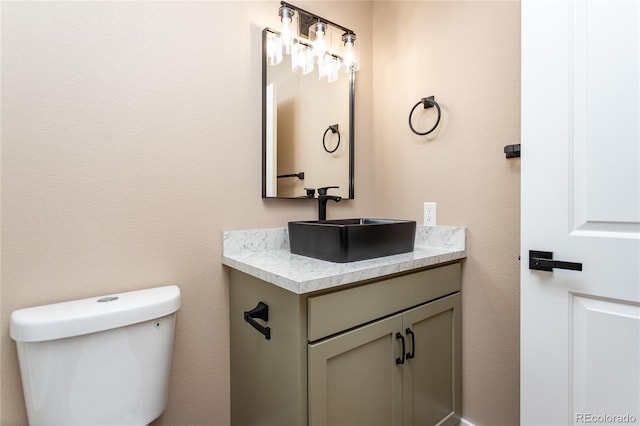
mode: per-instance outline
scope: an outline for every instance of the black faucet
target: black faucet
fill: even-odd
[[[327,201],[330,200],[337,202],[341,201],[342,197],[338,196],[331,195],[327,195],[328,189],[335,188],[340,188],[337,186],[330,186],[326,187],[321,187],[317,189],[318,193],[318,212],[319,220],[326,220],[326,209]]]

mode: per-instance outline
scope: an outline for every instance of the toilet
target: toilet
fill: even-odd
[[[167,404],[176,314],[180,306],[180,289],[176,286],[161,287],[21,309],[13,312],[10,321],[10,334],[16,343],[27,414],[30,425],[99,426],[145,426],[161,415]]]

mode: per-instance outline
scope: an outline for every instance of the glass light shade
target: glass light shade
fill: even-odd
[[[286,54],[290,54],[293,43],[295,38],[293,29],[295,26],[293,21],[295,13],[292,9],[282,6],[279,10],[279,15],[281,18],[282,26],[281,31],[281,35],[284,51]]]
[[[327,49],[327,24],[322,22],[318,22],[310,26],[309,31],[309,39],[312,43],[313,47],[313,53],[319,62],[323,58],[325,53]]]
[[[357,49],[355,43],[355,34],[351,33],[345,33],[342,37],[345,46],[341,70],[347,73],[358,71],[360,67],[359,65]]]
[[[266,39],[266,57],[268,65],[277,65],[281,63],[283,59],[283,46],[281,37],[274,33],[268,32]]]
[[[293,72],[296,73],[305,75],[308,74],[314,70],[314,57],[313,53],[310,48],[298,42],[294,41],[291,50],[291,67]]]
[[[337,58],[329,54],[325,54],[321,61],[319,61],[318,66],[319,80],[325,80],[330,83],[336,81],[339,76],[339,70],[341,63]]]

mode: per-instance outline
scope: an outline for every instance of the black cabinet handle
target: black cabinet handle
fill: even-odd
[[[411,335],[411,352],[406,353],[406,359],[411,359],[415,358],[415,335],[414,333],[410,328],[406,328],[405,333],[406,331],[407,336]]]
[[[264,335],[266,340],[270,340],[271,335],[270,331],[270,327],[264,326],[258,322],[254,318],[261,319],[268,322],[268,305],[262,302],[259,302],[256,307],[250,310],[244,312],[244,320],[250,324],[254,328],[262,334]]]
[[[534,270],[548,271],[552,272],[554,268],[578,271],[582,271],[582,263],[561,261],[553,260],[553,252],[529,250],[529,269]]]
[[[405,341],[404,336],[399,332],[397,332],[395,337],[397,338],[395,339],[400,339],[402,343],[402,356],[397,358],[396,359],[395,361],[396,365],[403,364],[404,364],[405,360],[405,351],[406,353]]]

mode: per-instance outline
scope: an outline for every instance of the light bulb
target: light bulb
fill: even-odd
[[[318,22],[310,28],[310,37],[313,43],[313,53],[317,60],[321,61],[326,51],[327,44],[325,35],[326,29],[326,24],[322,22]]]
[[[355,44],[355,34],[350,32],[343,34],[342,39],[344,43],[345,48],[345,52],[343,58],[343,63],[342,70],[348,73],[353,71],[354,72],[359,70],[359,66]]]
[[[282,6],[279,10],[279,14],[282,23],[281,36],[285,54],[290,54],[294,38],[292,26],[294,11],[286,6]]]

